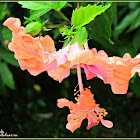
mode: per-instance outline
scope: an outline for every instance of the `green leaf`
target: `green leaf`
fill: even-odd
[[[137,54],[137,52],[133,45],[133,43],[131,42],[128,43],[128,40],[125,40],[121,41],[121,44],[117,46],[119,47],[117,49],[119,50],[117,50],[119,53],[122,58],[123,56],[126,52],[128,53],[133,57],[135,57]]]
[[[111,34],[111,28],[113,17],[112,10],[110,7],[107,11],[100,15],[86,27],[91,28],[91,31],[94,37],[96,36],[97,37],[99,36],[105,38],[111,45],[115,44],[110,40]]]
[[[66,7],[73,7],[72,4],[71,4],[67,2],[65,6],[64,5],[64,9]]]
[[[50,4],[46,4],[49,2],[34,2],[28,1],[30,2],[26,2],[22,1],[24,2],[20,1],[22,2],[17,2],[22,5],[23,8],[25,8],[33,10],[37,10],[45,8],[49,8],[48,5]],[[50,6],[50,8],[51,8],[51,7]]]
[[[130,28],[126,31],[128,32],[132,31],[140,26],[140,12],[139,14],[131,25]]]
[[[6,63],[5,62],[1,62],[0,60],[0,73],[3,83],[7,86],[12,89],[15,89],[15,86],[13,76]]]
[[[31,10],[32,12],[30,13],[32,13],[30,17],[28,18],[31,20],[36,20],[37,19],[51,10],[51,8],[44,8],[46,9],[36,10]]]
[[[2,35],[4,40],[6,40],[11,41],[12,37],[12,33],[11,30],[7,29],[9,28],[5,26],[3,26],[1,32]]]
[[[33,10],[38,10],[46,8],[50,8],[55,10],[58,11],[62,9],[65,5],[67,2],[24,2],[20,1],[22,2],[17,2],[22,5],[23,8],[25,8]]]
[[[53,9],[57,11],[61,10],[66,4],[68,2],[51,2],[53,6]]]
[[[133,40],[132,39],[134,49],[136,52],[136,54],[138,54],[140,49],[140,28],[139,31],[138,29],[134,35]]]
[[[0,5],[0,20],[3,20],[6,14],[7,7],[7,3],[4,3]]]
[[[70,39],[66,39],[63,44],[63,47],[67,46],[70,42]]]
[[[8,63],[14,66],[19,67],[18,61],[14,58],[14,54],[10,52],[7,50],[7,51],[3,49],[0,48],[0,59],[2,59]]]
[[[72,21],[72,25],[74,25],[74,28],[78,28],[83,26],[87,24],[93,20],[94,20],[94,18],[98,15],[102,13],[112,5],[110,4],[109,4],[103,7],[101,6],[102,5],[98,6],[96,4],[92,6],[90,4],[85,7],[82,7],[82,5],[79,9],[75,9],[72,14],[72,18],[71,21]]]
[[[131,81],[130,81],[130,86],[129,87],[136,94],[136,96],[140,97],[140,86],[139,87],[140,79],[139,76],[136,73],[135,76],[131,79]],[[133,79],[134,79],[134,80]],[[132,80],[133,80],[133,81]],[[132,81],[132,82],[131,82]]]
[[[114,33],[114,37],[117,39],[120,34],[132,23],[134,22],[136,18],[140,15],[140,8],[135,8],[137,9],[133,10],[125,16],[118,26],[116,27]]]
[[[0,76],[0,95],[7,95],[7,91],[5,86],[2,80],[1,75]]]
[[[140,3],[138,2],[129,2],[128,6],[130,9],[134,9],[138,6],[140,6]]]
[[[79,42],[77,43],[81,46],[83,46],[87,40],[88,35],[87,31],[85,27],[81,27],[77,29],[73,39],[71,40],[71,44],[76,43],[74,42]]]
[[[46,104],[43,100],[39,99],[38,101],[37,99],[37,104],[42,107],[46,107]]]
[[[54,31],[53,39],[57,39],[60,35],[59,28],[56,28]]]

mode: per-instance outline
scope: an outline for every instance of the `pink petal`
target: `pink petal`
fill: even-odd
[[[67,46],[62,48],[63,49],[60,49],[56,52],[49,54],[57,60],[57,67],[61,65],[65,64],[68,59],[68,55],[69,49],[70,46],[68,44]]]
[[[85,68],[84,69],[84,71],[86,75],[87,80],[93,79],[92,78],[97,76],[97,75],[91,72],[86,64],[81,64],[81,67]]]
[[[77,55],[83,50],[84,50],[82,46],[81,48],[78,43],[78,42],[73,43],[75,44],[70,45],[69,53],[68,60],[71,61],[76,58]]]
[[[102,125],[103,125],[108,128],[112,128],[113,127],[113,123],[111,121],[102,119],[101,120]]]

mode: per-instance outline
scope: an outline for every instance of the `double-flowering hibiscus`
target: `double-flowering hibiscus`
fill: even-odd
[[[83,87],[81,75],[81,71],[80,67],[83,68],[87,78],[87,80],[91,79],[94,77],[98,77],[102,79],[105,84],[110,84],[112,89],[113,93],[118,94],[123,94],[127,93],[129,81],[133,75],[138,72],[140,76],[140,53],[135,58],[131,58],[130,54],[126,53],[122,58],[114,56],[110,57],[102,50],[97,52],[97,51],[94,47],[91,51],[88,47],[87,41],[81,48],[77,42],[70,44],[70,42],[67,46],[57,51],[56,51],[54,43],[50,36],[46,35],[45,37],[33,37],[25,33],[24,27],[21,27],[21,21],[17,18],[8,18],[3,24],[8,27],[12,32],[13,35],[12,42],[8,44],[9,49],[15,53],[15,57],[18,61],[21,68],[23,70],[27,69],[32,75],[37,75],[42,72],[47,71],[49,76],[58,81],[61,82],[62,80],[70,75],[70,69],[77,68],[78,81],[80,92],[80,94],[77,99],[77,104],[72,103],[66,99],[59,99],[57,105],[61,108],[65,106],[69,107],[71,112],[68,116],[68,122],[66,128],[73,132],[78,128],[79,128],[84,118],[88,118],[88,124],[87,129],[97,124],[101,121],[102,124],[110,129],[113,125],[113,123],[107,120],[102,119],[108,113],[103,109],[96,104],[92,94],[89,89],[83,89]]]
[[[63,67],[63,73],[67,73],[67,76],[71,68],[75,68],[77,64],[80,64],[81,67],[83,67],[87,78],[87,80],[94,78],[92,77],[97,77],[101,78],[104,82],[106,84],[110,84],[112,89],[113,93],[118,94],[123,94],[127,93],[129,82],[131,78],[134,74],[136,72],[140,73],[140,64],[139,66],[140,60],[140,54],[138,54],[135,58],[131,58],[130,54],[126,53],[127,54],[124,54],[123,58],[117,57],[118,56],[108,57],[108,56],[103,50],[96,52],[98,51],[94,48],[91,50],[88,49],[87,41],[83,46],[84,47],[80,47],[77,42],[73,44],[65,47],[70,49],[66,52],[68,57],[67,58],[67,63],[68,61],[70,65],[67,65],[70,67]],[[59,80],[58,76],[59,77],[61,77],[61,73],[58,72],[58,74],[55,70],[52,70],[48,71],[49,75],[56,80]]]

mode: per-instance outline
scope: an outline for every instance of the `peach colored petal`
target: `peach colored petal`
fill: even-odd
[[[140,64],[138,65],[132,69],[131,73],[131,77],[133,77],[136,72],[137,72],[140,77]]]
[[[43,63],[38,61],[37,63],[36,60],[32,59],[19,59],[18,61],[21,68],[23,70],[27,69],[31,75],[36,76],[42,72],[47,71],[45,70],[50,70],[56,68],[57,64],[57,62],[55,60],[50,63],[46,64],[47,63]]]
[[[17,18],[15,18],[11,17],[7,19],[3,24],[3,25],[8,27],[12,32],[18,32],[19,28],[20,28],[21,24],[20,20]]]
[[[75,104],[71,101],[68,100],[64,98],[60,99],[58,99],[57,102],[58,102],[57,105],[59,108],[63,108],[65,106],[69,107],[69,106],[74,108],[75,106]]]
[[[56,51],[54,41],[52,39],[49,35],[47,35],[43,38],[42,36],[40,39],[42,45],[45,51],[47,51],[49,53],[55,52]]]
[[[66,125],[66,128],[72,132],[72,133],[81,126],[81,124],[83,120],[84,119],[78,119],[74,120],[76,119],[72,119],[69,121],[68,122]]]
[[[34,38],[28,34],[27,35],[24,31],[24,27],[20,27],[21,25],[21,23],[19,19],[17,18],[8,18],[4,23],[4,25],[8,27],[11,31],[12,29],[12,36],[13,34],[12,42],[8,44],[9,49],[15,53],[15,57],[18,61],[22,70],[28,69],[27,70],[33,75],[37,75],[44,71],[52,69],[57,67],[57,63],[56,60],[48,53],[55,51],[55,48],[53,40],[47,35],[44,37],[36,37]]]
[[[59,81],[60,84],[63,80],[64,79],[70,75],[70,68],[68,67],[68,63],[69,62],[65,63],[65,65],[61,65],[55,69],[49,70],[47,71],[49,76],[53,78],[54,80]]]
[[[123,94],[127,93],[129,82],[129,81],[131,78],[131,72],[133,68],[137,66],[140,62],[140,55],[138,55],[134,58],[135,59],[131,58],[130,54],[126,53],[123,58],[117,57],[108,57],[106,53],[102,50],[98,52],[97,51],[95,48],[91,50],[84,50],[78,54],[76,58],[72,60],[70,66],[73,67],[74,65],[81,64],[82,68],[83,67],[86,74],[87,79],[90,79],[97,76],[98,77],[99,77],[103,80],[105,84],[110,84],[112,89],[113,93],[118,94]]]

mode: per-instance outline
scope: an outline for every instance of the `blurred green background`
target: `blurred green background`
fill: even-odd
[[[91,84],[91,90],[95,97],[96,103],[99,103],[101,107],[105,108],[109,114],[105,117],[114,123],[114,128],[108,129],[100,124],[97,126],[93,127],[89,130],[86,130],[87,120],[84,120],[80,128],[73,133],[65,128],[67,122],[66,118],[69,113],[69,108],[58,109],[57,104],[57,99],[62,98],[67,98],[70,100],[74,100],[74,92],[73,90],[77,84],[76,70],[71,70],[71,75],[60,84],[48,76],[46,71],[35,77],[31,75],[26,71],[22,71],[19,66],[12,53],[8,49],[7,43],[11,41],[12,35],[10,30],[2,25],[5,20],[9,17],[18,17],[22,22],[22,26],[25,21],[22,16],[29,17],[29,10],[21,7],[21,5],[16,2],[0,2],[0,128],[6,132],[12,134],[18,134],[18,137],[26,137],[65,138],[85,138],[83,137],[92,138],[111,138],[130,137],[135,138],[140,137],[140,79],[137,74],[130,80],[128,92],[126,95],[117,95],[113,94],[109,85],[105,85],[102,80],[97,78],[87,81],[84,72],[82,72],[84,86],[87,87]],[[140,52],[140,2],[113,2],[111,7],[106,12],[95,18],[95,20],[86,26],[89,32],[89,44],[90,48],[97,48],[97,50],[105,50],[109,56],[123,56],[124,53],[130,53],[132,57],[133,57]],[[41,17],[42,22],[49,18],[48,24],[52,24],[63,23],[64,21],[58,13],[54,11],[51,11]],[[59,29],[53,29],[47,33],[54,39],[57,50],[61,48],[63,39],[59,32]],[[70,20],[73,9],[76,7],[77,3],[71,3],[61,10]],[[111,40],[115,43],[112,45],[105,39],[104,34],[100,34],[99,29],[103,30],[106,35],[110,31],[112,35]],[[81,2],[80,5],[84,6],[88,4],[87,2]],[[112,31],[109,30],[111,26]],[[43,33],[45,36],[46,32]],[[98,24],[100,22],[103,24]]]

